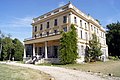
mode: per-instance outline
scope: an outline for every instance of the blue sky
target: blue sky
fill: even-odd
[[[68,3],[70,1],[75,5],[78,9],[87,14],[89,14],[94,18],[99,20],[104,28],[107,24],[111,24],[109,23],[120,21],[120,0],[4,0],[0,0],[0,29],[3,33],[8,34],[10,33],[12,36],[12,38],[17,38],[21,40],[22,41],[26,38],[28,38],[32,36],[31,34],[32,30],[32,26],[30,25],[32,20],[32,18],[37,17],[58,7]]]

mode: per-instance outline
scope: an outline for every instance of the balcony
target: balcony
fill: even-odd
[[[32,37],[24,39],[24,41],[27,41],[35,39],[48,37],[58,35],[60,35],[60,31],[55,32],[57,33],[53,32],[49,33],[48,35],[46,34],[39,35],[35,37]]]

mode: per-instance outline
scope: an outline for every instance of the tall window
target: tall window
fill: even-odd
[[[67,27],[65,27],[63,28],[64,32],[67,32]]]
[[[87,29],[87,26],[85,22],[85,29]]]
[[[94,31],[96,34],[96,28],[94,26]]]
[[[63,16],[63,23],[66,23],[67,21],[67,16]]]
[[[81,31],[81,40],[82,38],[82,29]]]
[[[57,26],[57,19],[55,19],[54,22],[54,26]]]
[[[93,32],[93,26],[91,24],[91,29]]]
[[[49,28],[49,22],[47,22],[47,28]]]
[[[82,27],[82,20],[80,20],[80,27]]]
[[[43,26],[41,23],[40,28],[41,31],[43,27]]]
[[[42,33],[40,33],[41,38],[42,37]]]
[[[78,18],[74,17],[74,23],[77,23],[77,19]]]
[[[54,30],[54,33],[57,34],[57,30]]]
[[[97,34],[98,32],[98,27],[97,29]]]
[[[88,40],[88,37],[87,32],[85,32],[86,40]]]
[[[81,45],[81,54],[84,55],[84,47],[85,46]]]
[[[49,32],[46,33],[48,37],[49,33]]]
[[[37,26],[35,26],[35,31],[34,29],[35,33],[37,30]]]

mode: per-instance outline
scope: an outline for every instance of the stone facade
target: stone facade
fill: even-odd
[[[38,58],[43,59],[47,61],[52,60],[50,61],[54,62],[56,58],[56,60],[60,59],[58,57],[59,53],[60,54],[58,50],[60,45],[59,40],[61,38],[60,31],[63,31],[68,32],[70,29],[70,25],[73,24],[74,24],[77,30],[78,38],[78,51],[79,59],[77,59],[78,62],[82,62],[84,61],[85,53],[86,46],[88,46],[88,43],[91,38],[92,38],[92,34],[95,33],[98,37],[100,41],[102,49],[101,47],[101,49],[103,54],[102,56],[105,60],[108,56],[108,48],[106,44],[106,38],[105,33],[106,33],[102,26],[100,25],[98,21],[94,19],[89,15],[87,15],[82,12],[73,5],[74,4],[69,3],[61,7],[47,13],[38,17],[33,19],[32,26],[32,38],[25,39],[24,42],[25,46],[24,53],[24,60],[28,59],[27,58],[27,57],[38,56]],[[59,61],[55,61],[57,62]]]

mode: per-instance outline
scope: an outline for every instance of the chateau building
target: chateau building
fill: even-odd
[[[93,35],[95,33],[99,39],[99,40],[101,44],[102,57],[105,59],[108,57],[108,47],[106,44],[106,40],[105,31],[98,21],[94,19],[89,15],[87,15],[82,12],[78,9],[71,3],[69,1],[69,3],[61,7],[47,13],[40,16],[36,18],[33,18],[32,27],[32,38],[25,39],[24,42],[25,47],[24,50],[24,60],[28,60],[31,57],[35,56],[44,62],[44,61],[53,62],[59,62],[59,57],[58,55],[60,54],[58,50],[59,50],[60,44],[60,38],[62,37],[60,33],[60,31],[63,31],[68,32],[70,29],[71,24],[74,24],[76,29],[78,42],[77,41],[78,47],[78,53],[79,59],[77,59],[78,62],[82,62],[84,61],[85,53],[86,46],[88,46],[89,41],[92,37],[92,33]]]

